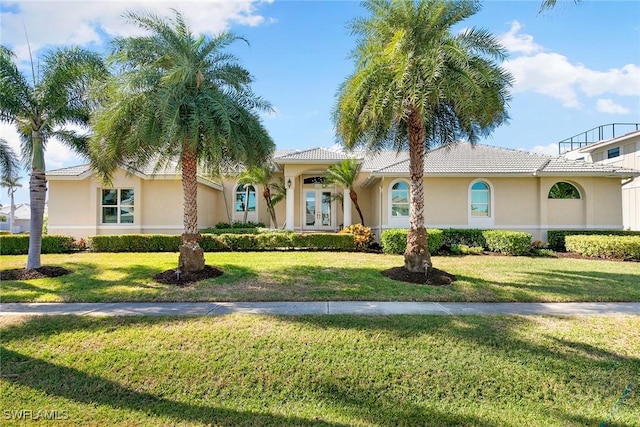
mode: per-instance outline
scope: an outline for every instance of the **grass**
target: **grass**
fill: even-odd
[[[68,419],[51,424],[144,426],[169,425],[381,426],[448,425],[508,426],[593,425],[637,426],[640,417],[640,318],[636,316],[565,318],[487,316],[483,317],[394,316],[384,317],[330,316],[276,317],[234,315],[192,318],[142,317],[108,318],[69,317],[1,318],[1,352],[0,403],[4,416],[3,425],[20,424],[6,415],[18,410],[54,411]]]
[[[178,255],[171,253],[82,253],[58,255],[43,255],[43,264],[61,266],[73,270],[72,274],[61,277],[23,281],[1,281],[0,297],[3,302],[99,302],[132,301],[273,301],[346,300],[413,301],[558,302],[577,301],[640,301],[640,263],[594,260],[491,256],[433,257],[434,266],[456,275],[459,280],[449,287],[420,286],[391,280],[380,275],[381,270],[404,264],[401,256],[373,254],[318,252],[250,253],[206,253],[207,264],[222,268],[226,272],[223,276],[185,287],[166,286],[151,280],[153,274],[175,267]],[[0,264],[7,269],[24,267],[25,256],[0,256]]]

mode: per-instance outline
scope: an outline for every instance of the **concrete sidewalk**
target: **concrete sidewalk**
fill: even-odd
[[[602,303],[595,302],[577,303],[483,303],[393,302],[332,301],[328,302],[217,302],[135,303],[0,303],[0,315],[83,315],[106,316],[149,315],[220,315],[235,313],[248,314],[291,315],[317,315],[340,314],[371,315],[423,314],[432,315],[591,315],[640,315],[640,302],[624,302]]]

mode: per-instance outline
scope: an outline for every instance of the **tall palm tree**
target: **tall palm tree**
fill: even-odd
[[[0,176],[3,180],[5,179],[9,179],[12,177],[17,175],[20,167],[19,161],[15,153],[6,140],[0,137]]]
[[[540,12],[551,9],[555,7],[557,3],[557,0],[543,0],[540,7]],[[578,3],[583,0],[573,0],[573,3]]]
[[[246,185],[256,184],[263,187],[263,195],[267,209],[274,227],[277,228],[276,214],[272,197],[271,186],[272,188],[273,170],[269,163],[261,166],[256,166],[246,169],[238,178],[238,183]],[[245,210],[248,206],[248,203],[245,204]]]
[[[32,72],[31,81],[20,72],[15,61],[15,56],[9,48],[2,46],[0,50],[0,121],[16,125],[22,141],[22,156],[26,163],[30,174],[30,207],[31,211],[30,234],[27,264],[28,269],[40,268],[41,264],[40,258],[46,190],[45,163],[44,155],[49,138],[55,137],[69,147],[80,153],[86,153],[86,136],[69,128],[70,125],[84,125],[88,123],[91,104],[87,96],[89,85],[95,79],[105,76],[107,71],[100,56],[79,48],[66,48],[54,50],[44,57],[41,67],[36,71],[32,60]]]
[[[506,109],[512,77],[497,64],[505,58],[505,50],[488,31],[470,28],[452,34],[452,28],[478,11],[481,5],[475,1],[415,0],[367,0],[363,4],[371,16],[354,20],[350,26],[358,41],[353,53],[356,69],[339,88],[334,117],[338,135],[348,149],[363,145],[374,152],[388,145],[399,151],[408,147],[410,158],[410,226],[407,237],[407,248],[404,256],[405,268],[413,272],[423,271],[431,267],[423,211],[424,203],[423,180],[425,151],[435,146],[452,144],[464,138],[473,143],[507,119]]]
[[[326,184],[336,184],[348,189],[350,198],[360,217],[361,223],[364,227],[364,220],[363,215],[358,203],[357,194],[354,187],[362,166],[356,159],[346,159],[338,164],[331,165],[325,172],[324,176]]]
[[[10,197],[10,212],[9,221],[10,233],[13,234],[14,232],[15,210],[15,206],[14,195],[18,188],[20,188],[23,186],[19,182],[22,178],[16,174],[17,175],[7,176],[3,177],[0,183],[1,187],[7,188],[7,193]]]
[[[250,88],[252,78],[248,71],[238,65],[235,57],[223,50],[240,38],[225,32],[211,38],[191,33],[180,12],[174,11],[173,19],[165,19],[152,14],[126,13],[130,22],[145,31],[145,35],[113,39],[112,63],[119,72],[98,92],[101,105],[93,121],[96,136],[92,141],[92,165],[108,181],[116,167],[127,164],[134,167],[155,163],[157,169],[164,168],[177,158],[182,177],[184,221],[183,244],[180,249],[179,270],[184,271],[197,271],[204,268],[204,256],[197,242],[199,238],[197,218],[197,176],[200,166],[204,173],[218,170],[222,162],[240,163],[250,166],[261,163],[269,157],[275,146],[261,122],[257,112],[271,110],[269,103],[254,94]]]

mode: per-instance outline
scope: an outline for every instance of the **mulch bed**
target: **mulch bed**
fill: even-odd
[[[45,266],[35,269],[24,269],[26,268],[0,271],[0,280],[27,280],[45,278],[58,277],[72,273],[72,271],[61,267],[51,266]]]
[[[423,273],[410,272],[403,267],[395,267],[382,271],[382,275],[393,280],[423,285],[440,286],[447,286],[457,280],[455,275],[446,272],[435,268],[430,268],[428,276]]]
[[[196,272],[183,272],[178,276],[175,269],[166,270],[153,276],[153,279],[157,282],[164,284],[182,286],[186,286],[205,279],[220,277],[224,272],[218,268],[206,265],[203,270]]]

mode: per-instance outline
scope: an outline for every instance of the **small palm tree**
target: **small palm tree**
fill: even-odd
[[[273,200],[271,190],[272,186],[271,182],[273,178],[273,168],[269,165],[266,164],[261,166],[255,166],[247,169],[239,176],[238,181],[239,184],[250,185],[250,184],[263,186],[263,195],[267,209],[274,227],[277,228],[277,224],[275,208],[274,209],[275,204]],[[246,202],[245,207],[245,211],[248,204]]]
[[[364,226],[364,220],[362,212],[359,206],[357,194],[354,187],[362,166],[356,159],[346,159],[339,163],[329,166],[324,175],[325,183],[330,184],[339,185],[349,190],[349,196],[360,217],[361,224]]]
[[[19,182],[21,179],[21,177],[17,175],[12,175],[14,176],[3,177],[0,183],[1,187],[7,188],[7,193],[10,197],[10,212],[9,221],[10,233],[14,234],[15,209],[14,195],[18,188],[20,188],[23,186]]]
[[[41,67],[36,71],[32,64],[32,76],[31,81],[20,72],[15,61],[15,56],[10,49],[3,46],[0,49],[0,121],[15,125],[22,140],[22,156],[27,163],[30,174],[30,234],[27,265],[28,270],[41,267],[40,257],[44,217],[46,190],[45,161],[44,157],[46,145],[50,138],[55,137],[69,147],[81,154],[87,154],[86,136],[69,129],[68,125],[87,125],[92,105],[87,96],[90,83],[105,76],[107,72],[100,55],[78,48],[66,48],[56,50],[45,56]]]
[[[424,195],[423,184],[425,151],[435,146],[452,144],[462,139],[473,143],[507,119],[506,104],[509,98],[508,90],[513,78],[497,64],[505,58],[505,50],[491,34],[484,30],[469,28],[453,34],[452,28],[477,12],[480,6],[477,1],[455,0],[367,0],[363,4],[371,16],[353,21],[351,27],[358,39],[353,55],[356,69],[340,87],[334,115],[338,135],[349,150],[362,145],[375,152],[389,145],[397,150],[408,149],[410,158],[410,210],[406,252],[404,256],[406,269],[413,272],[423,272],[431,266],[424,223]]]
[[[217,172],[223,163],[253,165],[260,164],[270,157],[274,144],[261,122],[257,112],[271,110],[270,104],[253,93],[250,88],[252,78],[248,71],[238,65],[235,57],[223,50],[240,38],[226,32],[210,38],[192,33],[179,12],[174,11],[174,18],[167,20],[152,14],[127,13],[125,17],[148,34],[114,39],[112,61],[119,72],[97,93],[101,106],[94,118],[95,137],[92,141],[92,164],[107,183],[116,168],[126,164],[135,167],[156,163],[156,168],[163,168],[177,159],[182,176],[184,223],[183,244],[180,249],[179,270],[184,271],[198,271],[204,268],[204,254],[197,243],[199,239],[197,211],[197,176],[199,172]]]
[[[7,180],[14,176],[18,175],[20,167],[19,161],[15,153],[8,143],[5,139],[0,138],[0,176],[3,180]]]

